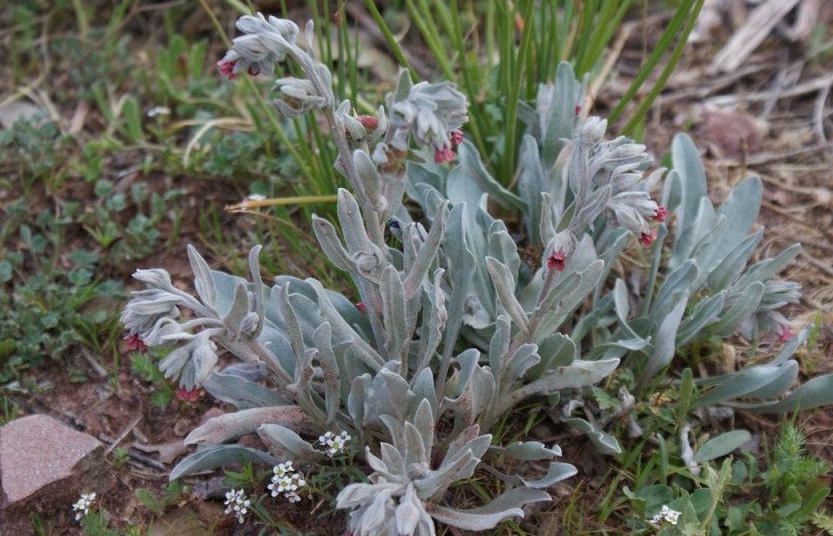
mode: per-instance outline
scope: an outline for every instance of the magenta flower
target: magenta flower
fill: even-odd
[[[453,129],[449,134],[449,138],[453,148],[461,144],[463,140],[463,132],[459,129]]]
[[[435,153],[434,160],[435,158],[435,163],[439,164],[450,161],[454,160],[455,154],[451,147],[446,146],[440,149],[435,149]]]
[[[234,79],[236,76],[234,72],[235,61],[227,60],[222,60],[217,63],[218,70],[222,76],[230,80]]]
[[[657,209],[652,218],[655,221],[659,223],[663,223],[667,218],[669,214],[667,208],[662,205],[658,205]]]
[[[640,235],[638,240],[641,245],[645,247],[650,247],[655,240],[657,235],[655,231],[651,231],[647,232],[642,232]]]
[[[183,402],[196,402],[200,398],[200,394],[199,390],[195,388],[190,390],[181,387],[176,390],[175,395],[176,399]]]
[[[143,352],[147,350],[147,346],[138,335],[134,334],[129,334],[124,337],[127,347],[128,351],[134,351]]]
[[[553,253],[548,257],[547,262],[547,268],[550,270],[563,271],[565,266],[565,255],[563,249]]]

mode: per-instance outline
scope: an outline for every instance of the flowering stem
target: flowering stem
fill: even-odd
[[[327,99],[328,105],[322,110],[328,123],[339,155],[338,158],[351,185],[357,194],[369,236],[373,243],[384,252],[386,248],[384,240],[384,228],[366,193],[358,173],[346,136],[345,127],[335,113],[335,98],[331,87],[323,83],[310,54],[300,50],[296,45],[290,49],[294,58],[313,86],[318,95]]]

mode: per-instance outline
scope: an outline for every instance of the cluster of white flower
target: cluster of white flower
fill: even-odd
[[[660,512],[654,516],[648,521],[653,525],[658,525],[663,520],[664,520],[674,525],[676,525],[681,512],[670,509],[667,505],[663,505]]]
[[[328,431],[324,435],[319,437],[319,444],[324,446],[327,448],[326,452],[331,458],[337,454],[346,452],[346,444],[351,440],[351,436],[345,431],[340,432],[338,435]]]
[[[244,517],[247,513],[251,503],[250,499],[246,498],[243,489],[238,490],[232,489],[226,493],[226,500],[224,504],[226,505],[225,514],[233,514],[237,519],[239,523],[243,523]]]
[[[73,510],[76,514],[75,517],[76,521],[79,521],[89,513],[89,509],[96,498],[96,492],[91,492],[93,493],[82,494],[78,500],[72,505]]]
[[[302,474],[294,469],[292,461],[288,461],[273,467],[273,475],[270,484],[266,487],[271,491],[271,495],[276,498],[280,493],[291,502],[295,503],[301,500],[298,490],[306,485],[305,481]]]

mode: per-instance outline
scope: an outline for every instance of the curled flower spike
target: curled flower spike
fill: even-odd
[[[667,218],[669,214],[667,208],[662,205],[658,205],[655,213],[652,218],[653,220],[659,223],[663,223]]]
[[[565,255],[563,250],[558,250],[560,251],[554,252],[550,255],[547,260],[547,268],[550,270],[563,271],[565,266]]]
[[[243,490],[238,490],[232,489],[225,494],[226,499],[225,503],[226,507],[225,512],[226,515],[233,515],[237,518],[238,522],[242,524],[251,504],[250,499],[246,498]]]
[[[410,134],[417,145],[434,149],[435,153],[435,160],[448,161],[454,154],[449,152],[452,136],[456,139],[457,135],[452,133],[460,128],[468,119],[466,114],[467,104],[465,96],[448,83],[430,84],[425,81],[411,86],[407,96],[401,100],[393,101],[391,96],[389,100],[391,133],[389,142],[397,149],[407,151],[408,147],[407,139]]]
[[[89,510],[96,498],[96,492],[85,494],[81,494],[80,498],[72,506],[73,510],[75,513],[75,520],[79,521],[89,513]]]
[[[227,78],[231,79],[241,72],[246,72],[253,76],[260,74],[271,76],[274,72],[276,63],[282,62],[287,55],[297,50],[296,39],[299,32],[297,25],[291,21],[270,16],[267,18],[259,13],[255,16],[244,16],[239,19],[236,26],[244,35],[238,37],[233,40],[231,48],[217,65],[221,75]]]
[[[638,240],[641,245],[645,247],[650,247],[655,240],[657,235],[655,231],[650,231],[646,232],[642,232],[640,235]]]

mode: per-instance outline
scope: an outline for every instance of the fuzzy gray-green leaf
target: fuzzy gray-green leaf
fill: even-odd
[[[255,329],[252,334],[252,337],[257,338],[261,332],[265,321],[264,286],[261,277],[260,266],[258,261],[260,252],[263,247],[260,245],[256,245],[249,250],[248,261],[250,272],[252,279],[253,290],[254,312],[257,316],[258,321]]]
[[[278,423],[300,429],[309,426],[309,419],[299,406],[273,406],[275,407],[254,408],[220,415],[210,419],[200,426],[191,431],[184,441],[186,445],[197,444],[218,444],[254,431],[263,423]]]
[[[408,326],[405,299],[405,290],[398,271],[394,267],[389,265],[384,268],[381,274],[379,289],[384,311],[384,321],[386,337],[385,346],[390,359],[403,359],[407,352],[406,344],[408,336],[407,330]]]
[[[695,306],[688,317],[683,320],[677,333],[676,346],[680,348],[701,334],[702,331],[709,325],[717,321],[720,313],[724,307],[725,299],[725,291],[708,298],[702,301]]]
[[[668,365],[674,356],[676,349],[676,339],[681,320],[684,313],[688,298],[688,294],[680,292],[676,296],[676,306],[662,320],[656,330],[654,337],[653,351],[643,372],[643,378],[649,378],[653,376]]]
[[[205,260],[193,246],[189,244],[187,247],[187,252],[191,268],[195,278],[194,281],[195,289],[201,300],[207,306],[212,308],[215,306],[216,292],[214,286],[210,268]]]
[[[355,271],[355,262],[343,247],[334,226],[328,221],[313,215],[312,219],[313,231],[323,251],[329,260],[338,268],[343,271],[348,272]]]
[[[743,241],[758,218],[763,190],[761,179],[753,174],[745,179],[733,188],[730,194],[721,205],[717,212],[718,216],[725,216],[727,223],[725,231],[720,237],[720,243],[725,249],[724,253],[733,250]]]
[[[257,407],[286,405],[287,403],[270,389],[259,384],[245,379],[233,374],[226,374],[213,370],[202,384],[204,389],[215,398],[227,403],[233,404],[239,409],[247,409]]]
[[[247,286],[242,283],[235,288],[234,297],[231,308],[223,318],[223,323],[232,333],[232,339],[236,339],[240,334],[244,326],[244,321],[250,312],[250,307]]]
[[[698,463],[703,463],[727,455],[745,443],[751,438],[751,434],[745,430],[734,430],[720,434],[710,439],[699,448],[694,455],[694,461]]]
[[[530,503],[546,501],[550,500],[550,496],[545,492],[529,488],[513,488],[482,507],[464,511],[444,507],[431,503],[425,505],[426,509],[434,519],[452,526],[471,531],[484,531],[493,529],[497,524],[509,517],[524,517],[522,507]]]
[[[313,334],[313,341],[315,346],[318,351],[317,355],[319,364],[323,373],[324,397],[328,425],[334,424],[342,397],[340,390],[340,378],[338,366],[332,346],[332,333],[329,322],[323,322],[316,329]]]
[[[420,249],[404,280],[404,294],[407,299],[411,299],[420,291],[422,283],[432,264],[434,262],[445,232],[447,211],[447,201],[440,208],[438,212],[438,216],[433,222],[427,238]]]
[[[267,423],[257,427],[257,433],[260,438],[267,446],[272,454],[281,459],[289,459],[299,461],[308,461],[315,460],[322,458],[322,454],[314,449],[309,442],[300,437],[294,430],[277,424],[271,424]]]
[[[507,266],[496,259],[491,257],[486,257],[485,262],[501,304],[506,311],[512,318],[519,329],[525,333],[528,329],[528,322],[526,313],[514,294],[515,284],[514,279]]]
[[[740,326],[742,322],[754,313],[760,303],[765,287],[762,282],[755,282],[748,285],[740,294],[736,296],[734,303],[723,313],[718,321],[710,325],[707,329],[707,333],[717,336],[728,336],[735,332]]]
[[[238,463],[242,461],[272,466],[277,464],[278,460],[272,456],[260,450],[245,447],[235,444],[228,445],[215,445],[202,448],[189,455],[177,464],[171,471],[168,479],[172,481],[186,475]]]
[[[548,460],[562,455],[561,449],[556,446],[552,448],[547,448],[543,443],[536,441],[519,441],[503,447],[503,454],[518,460],[527,461],[544,460]]]
[[[716,386],[706,392],[693,403],[692,407],[696,408],[709,406],[740,397],[759,390],[776,381],[785,373],[792,377],[793,369],[785,364],[780,366],[768,365],[761,365],[752,367],[714,379],[719,382]]]
[[[759,228],[757,232],[749,236],[735,248],[732,249],[723,259],[718,266],[714,268],[709,275],[708,280],[708,286],[713,292],[722,290],[728,287],[731,282],[741,273],[746,263],[754,252],[763,234],[763,228]]]
[[[795,389],[781,401],[773,404],[753,404],[741,406],[735,405],[747,411],[758,413],[783,414],[833,404],[833,374],[825,374],[811,379]]]

